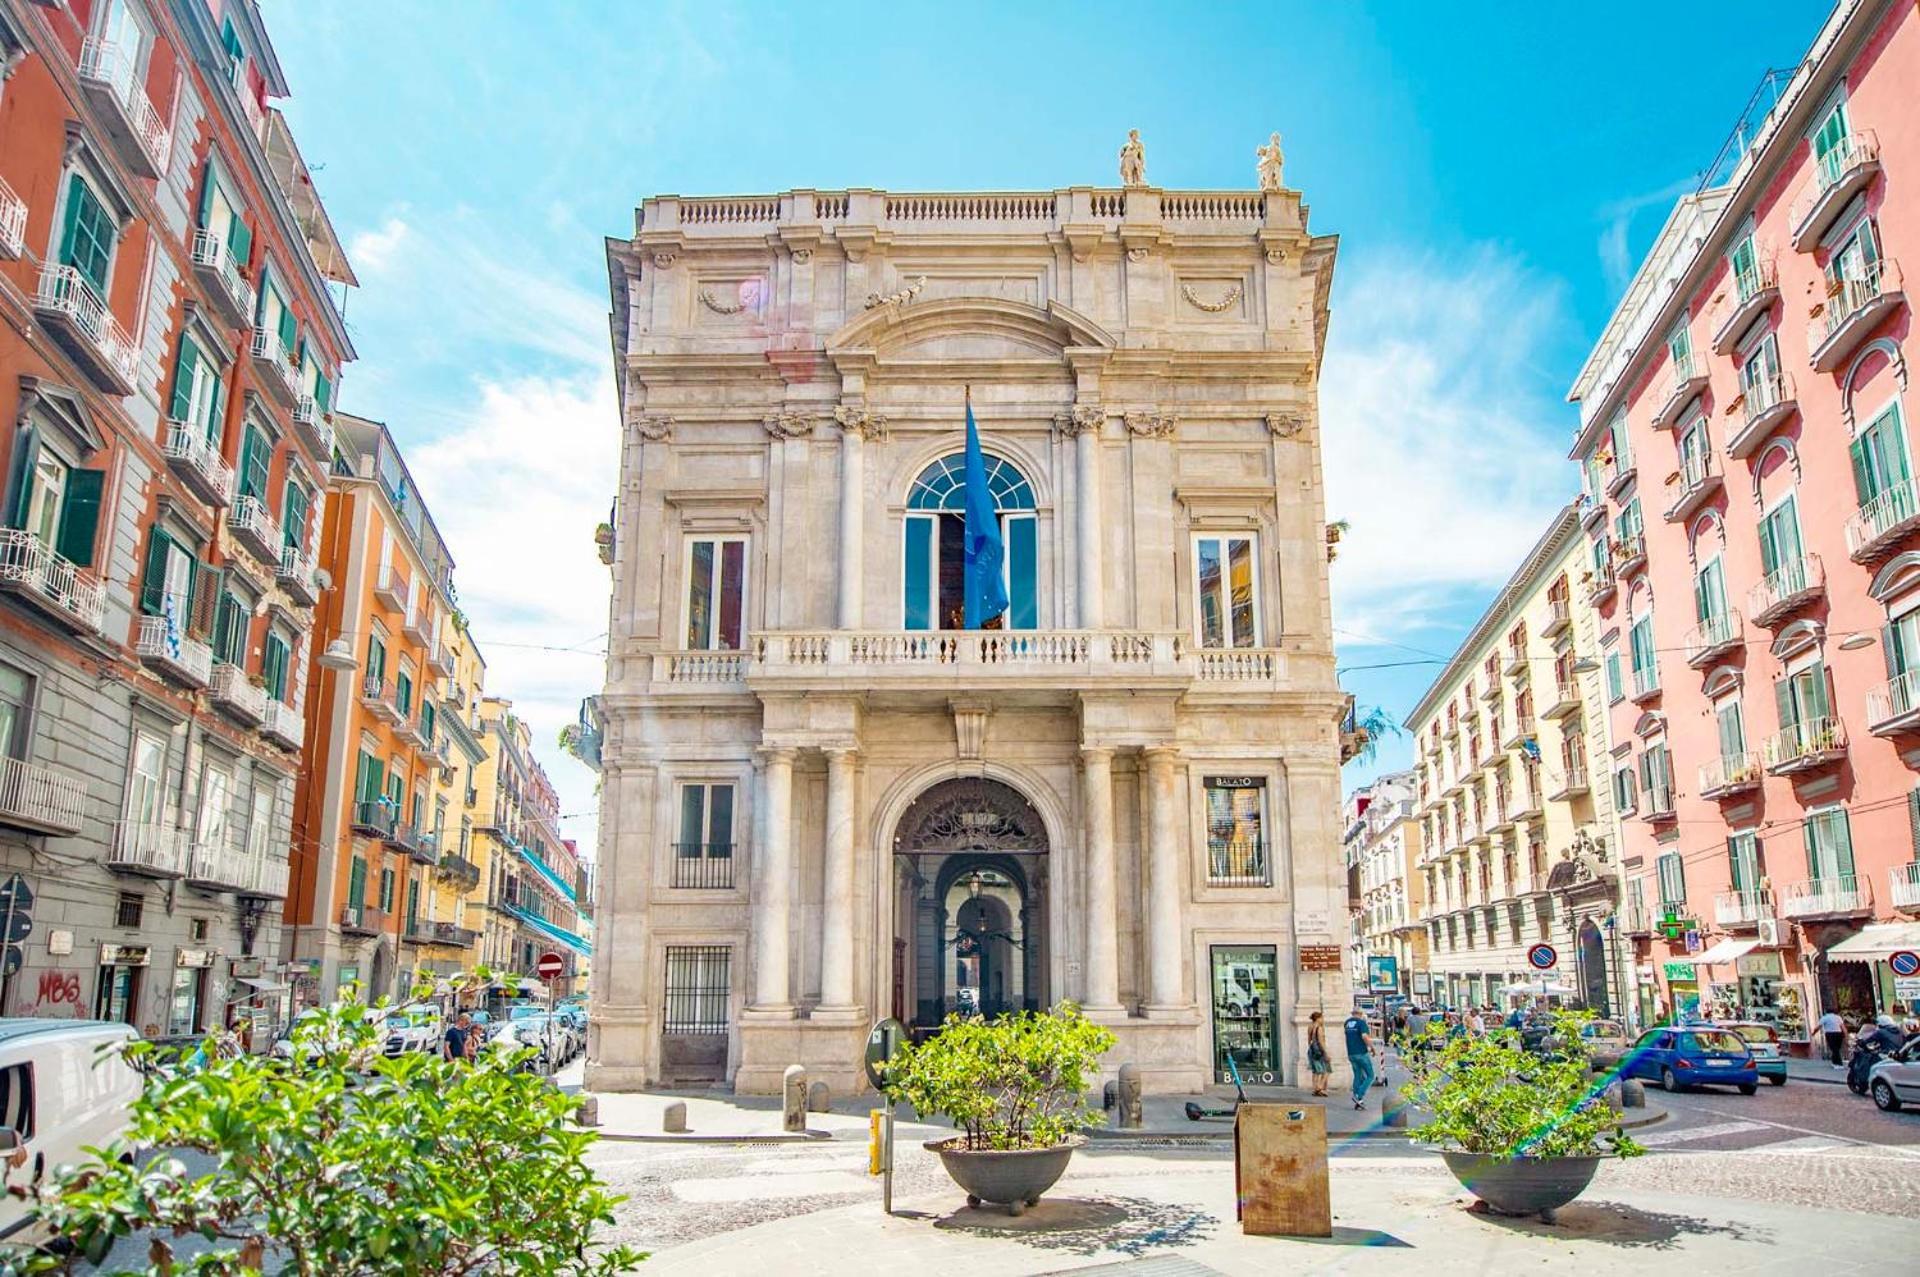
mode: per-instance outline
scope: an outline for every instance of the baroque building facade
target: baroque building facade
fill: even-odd
[[[1337,954],[1347,912],[1338,834],[1341,697],[1332,665],[1317,391],[1336,241],[1310,233],[1299,192],[1280,189],[1276,147],[1267,191],[1181,192],[1145,186],[1138,153],[1126,188],[953,195],[801,190],[733,199],[648,198],[631,237],[607,244],[624,446],[611,550],[614,584],[606,687],[594,708],[603,788],[588,1085],[609,1090],[698,1081],[769,1093],[796,1062],[839,1090],[859,1090],[861,1045],[878,1016],[930,1029],[949,1011],[1046,1007],[1071,998],[1120,1036],[1105,1065],[1137,1064],[1150,1091],[1190,1091],[1225,1078],[1229,1058],[1253,1081],[1301,1078],[1307,1013],[1350,1005],[1342,969],[1302,971],[1301,946]],[[961,629],[963,404],[971,391],[1011,603],[999,629]]]
[[[1416,868],[1421,862],[1423,825],[1418,814],[1418,789],[1412,770],[1384,775],[1348,795],[1343,839],[1350,879],[1357,879],[1353,900],[1352,974],[1356,987],[1372,992],[1424,997],[1429,995],[1427,928],[1424,920],[1426,876]]]

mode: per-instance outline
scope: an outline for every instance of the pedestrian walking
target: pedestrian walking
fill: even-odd
[[[1837,1069],[1842,1068],[1842,1055],[1846,1033],[1844,1021],[1836,1011],[1829,1009],[1819,1019],[1819,1028],[1823,1035],[1831,1067]]]
[[[1328,1095],[1328,1087],[1332,1070],[1330,1056],[1326,1048],[1322,1013],[1317,1010],[1311,1013],[1308,1034],[1308,1058],[1314,1095],[1324,1097]]]
[[[471,1058],[470,1042],[473,1034],[470,1016],[463,1011],[456,1018],[453,1024],[447,1028],[443,1041],[443,1058],[450,1061],[463,1062]]]
[[[1472,1007],[1467,1013],[1465,1021],[1466,1029],[1469,1034],[1475,1037],[1483,1036],[1485,1031],[1485,1023],[1481,1011],[1478,1007]]]
[[[1357,1005],[1344,1025],[1347,1053],[1352,1073],[1352,1097],[1355,1110],[1363,1110],[1366,1106],[1366,1096],[1373,1083],[1375,1075],[1374,1048],[1368,1032],[1368,1023],[1363,1008]]]

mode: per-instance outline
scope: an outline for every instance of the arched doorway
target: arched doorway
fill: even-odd
[[[1610,1016],[1610,983],[1608,977],[1603,934],[1590,916],[1581,923],[1577,936],[1577,958],[1583,1004],[1599,1016]]]
[[[1047,839],[1043,822],[1029,801],[1010,785],[980,776],[940,781],[921,794],[902,815],[894,842],[896,878],[892,1014],[918,1029],[936,1027],[950,1010],[992,1014],[1049,1006],[1047,979],[1049,956],[1046,933]]]

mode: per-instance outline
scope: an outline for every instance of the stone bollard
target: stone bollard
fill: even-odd
[[[827,1084],[823,1081],[812,1083],[808,1090],[808,1111],[812,1112],[825,1113],[830,1110],[830,1092]]]
[[[1404,1128],[1408,1122],[1410,1106],[1401,1087],[1396,1085],[1391,1088],[1383,1102],[1382,1118],[1384,1126],[1390,1128]]]
[[[1117,1101],[1118,1093],[1117,1082],[1110,1080],[1104,1084],[1102,1094],[1102,1106],[1104,1110],[1111,1112],[1117,1108]]]
[[[1117,1125],[1124,1129],[1140,1129],[1143,1125],[1142,1088],[1137,1066],[1131,1063],[1121,1065],[1118,1073],[1116,1113]]]
[[[686,1104],[680,1100],[667,1104],[663,1114],[663,1132],[668,1134],[687,1133],[687,1119]]]
[[[784,1074],[783,1091],[783,1129],[788,1132],[804,1132],[807,1128],[807,1075],[804,1066],[795,1064],[787,1067]]]
[[[1619,1084],[1622,1108],[1644,1108],[1646,1104],[1645,1090],[1642,1084],[1636,1080],[1622,1077]]]
[[[595,1127],[599,1126],[598,1113],[598,1097],[591,1095],[585,1095],[580,1098],[576,1114],[576,1122],[583,1127]]]

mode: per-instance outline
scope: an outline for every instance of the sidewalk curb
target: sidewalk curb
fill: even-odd
[[[748,1133],[730,1135],[686,1134],[649,1134],[611,1131],[589,1127],[581,1129],[594,1131],[599,1139],[609,1142],[708,1145],[745,1145],[807,1143],[834,1140],[833,1133],[825,1131],[786,1132],[754,1134]]]

